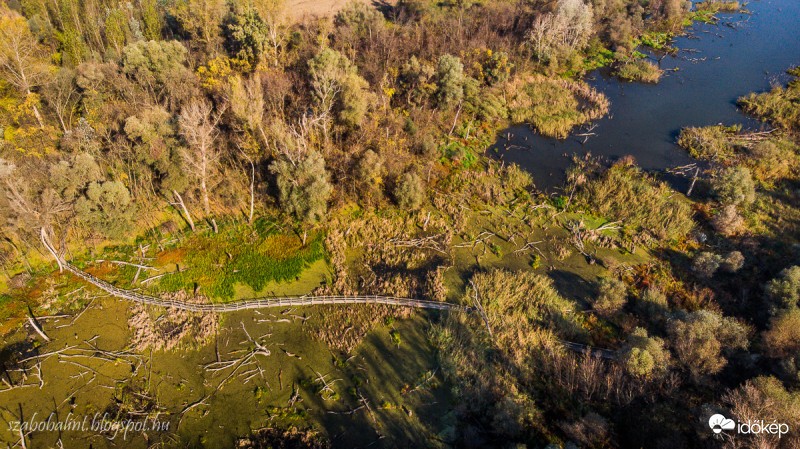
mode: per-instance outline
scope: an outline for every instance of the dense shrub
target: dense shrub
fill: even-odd
[[[775,125],[782,128],[789,129],[800,130],[800,108],[796,107],[800,100],[800,83],[793,81],[787,88],[775,87],[769,92],[758,94],[752,93],[746,96],[739,98],[738,102],[744,111],[758,116],[770,121]]]
[[[720,267],[724,270],[730,273],[734,273],[741,269],[744,264],[744,257],[741,252],[737,251],[733,251],[726,254],[724,258],[721,260]]]
[[[657,321],[666,316],[669,311],[669,305],[666,296],[659,290],[655,288],[649,288],[644,290],[634,304],[634,308],[637,313],[651,320]]]
[[[739,214],[735,205],[730,204],[725,206],[712,217],[711,222],[712,227],[718,232],[726,236],[732,235],[738,232],[742,227],[743,223],[743,219]]]
[[[682,128],[678,138],[678,145],[687,150],[691,156],[699,159],[723,162],[729,162],[734,156],[734,148],[731,142],[731,138],[740,131],[740,127],[727,127],[720,125],[715,126],[697,127],[686,127]]]
[[[700,310],[691,313],[684,318],[673,320],[669,329],[671,345],[679,362],[692,376],[695,382],[705,375],[717,374],[727,363],[727,359],[723,356],[723,351],[748,348],[747,330],[734,319],[722,316],[719,312],[708,310]]]
[[[515,122],[528,122],[539,132],[546,136],[558,138],[566,138],[572,130],[577,126],[599,118],[608,113],[609,103],[604,95],[582,82],[559,79],[552,79],[541,77],[534,77],[524,80],[516,80],[514,89],[515,95],[509,103],[510,117]]]
[[[405,209],[417,209],[421,205],[425,198],[425,187],[423,179],[417,173],[405,173],[398,178],[394,194],[399,206]]]
[[[627,302],[627,287],[622,281],[610,278],[602,278],[597,286],[597,295],[593,304],[593,308],[599,313],[606,316],[614,315],[620,312]]]
[[[766,346],[768,354],[774,357],[783,357],[796,354],[800,354],[800,308],[795,307],[780,312],[771,319],[768,330],[764,332],[763,336]]]
[[[721,256],[708,252],[702,252],[694,258],[692,265],[692,269],[700,278],[711,278],[719,268],[722,261]]]
[[[755,200],[755,186],[749,169],[741,166],[736,166],[723,170],[715,179],[713,185],[713,191],[718,200],[725,205],[748,206]]]

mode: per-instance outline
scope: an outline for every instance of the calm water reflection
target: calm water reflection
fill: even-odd
[[[606,94],[611,102],[610,115],[596,122],[594,133],[584,144],[584,137],[572,137],[562,141],[539,137],[526,126],[514,126],[500,133],[497,143],[490,152],[509,162],[517,163],[531,173],[538,188],[555,192],[562,183],[572,154],[582,155],[588,152],[614,160],[625,155],[633,155],[642,168],[659,171],[693,162],[690,158],[674,144],[682,126],[700,126],[720,123],[741,124],[746,128],[759,129],[765,125],[740,113],[736,107],[736,98],[751,92],[761,92],[788,81],[785,70],[800,63],[800,0],[759,0],[745,5],[753,14],[722,14],[718,26],[699,23],[690,29],[690,34],[676,39],[675,46],[681,50],[677,55],[663,57],[659,66],[667,72],[657,86],[617,81],[598,71],[592,73],[587,79],[589,83]],[[513,134],[510,141],[505,137]]]

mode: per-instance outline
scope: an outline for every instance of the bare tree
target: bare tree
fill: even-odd
[[[548,13],[540,15],[535,19],[527,35],[528,40],[536,57],[542,60],[546,60],[550,57],[557,47],[564,47],[574,49],[582,47],[588,40],[592,33],[593,13],[591,5],[579,0],[558,0],[555,13]]]
[[[180,132],[190,147],[181,151],[185,169],[199,181],[203,199],[204,210],[207,215],[211,213],[208,191],[208,187],[211,179],[218,169],[218,163],[222,153],[216,145],[216,140],[219,134],[218,124],[224,111],[213,113],[211,104],[206,100],[195,100],[183,108],[179,117],[179,126]]]
[[[72,128],[72,124],[75,113],[80,97],[74,79],[74,73],[68,69],[61,69],[56,75],[52,82],[47,85],[43,92],[46,101],[55,111],[63,132],[67,132]]]
[[[304,115],[300,118],[296,124],[288,125],[282,120],[278,119],[274,120],[270,126],[270,131],[273,138],[271,142],[274,146],[272,149],[277,153],[283,155],[293,166],[297,166],[300,161],[305,158],[311,150],[309,142],[311,139],[311,134],[314,130],[323,127],[324,117]]]
[[[0,185],[6,197],[11,213],[8,218],[12,222],[12,226],[23,232],[30,232],[35,229],[41,229],[42,238],[47,240],[53,247],[52,242],[57,239],[54,227],[57,223],[59,218],[70,211],[70,206],[53,189],[47,188],[40,190],[26,178],[25,174],[18,173],[18,168],[12,163],[0,158]],[[62,238],[58,240],[59,244],[63,244],[65,236],[62,232]]]

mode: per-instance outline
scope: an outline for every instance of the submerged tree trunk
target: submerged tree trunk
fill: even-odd
[[[32,327],[46,342],[50,342],[51,340],[44,332],[41,327],[38,323],[33,314],[32,310],[28,306],[29,315],[28,320]]]
[[[59,267],[59,272],[63,272],[63,267],[61,261],[61,259],[56,252],[55,248],[52,245],[46,231],[43,226],[41,229],[41,239],[43,244],[48,251],[52,254],[56,261]]]

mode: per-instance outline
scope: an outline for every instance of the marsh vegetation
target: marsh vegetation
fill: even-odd
[[[748,420],[768,405],[796,428],[800,355],[797,332],[800,306],[798,164],[797,81],[740,99],[741,110],[767,122],[770,129],[751,131],[731,125],[685,127],[676,142],[698,161],[670,172],[692,184],[680,193],[663,175],[640,168],[632,157],[611,159],[575,154],[566,184],[555,195],[542,192],[529,172],[487,156],[487,150],[510,123],[526,123],[539,135],[565,139],[610,113],[609,98],[580,77],[603,65],[621,79],[655,83],[663,73],[635,50],[641,45],[664,50],[685,25],[737,7],[733,2],[703,2],[691,10],[684,1],[584,0],[468,2],[405,1],[381,9],[354,1],[331,17],[290,18],[282,1],[51,2],[25,0],[0,4],[0,194],[1,330],[0,415],[6,422],[41,416],[108,412],[115,420],[139,417],[169,421],[169,431],[135,433],[124,443],[133,447],[507,447],[702,447],[714,443],[704,423],[713,411]],[[190,303],[226,303],[262,297],[334,295],[381,295],[454,303],[474,312],[425,311],[386,305],[287,307],[212,315],[131,304],[60,270],[50,252],[118,288]],[[4,426],[1,439],[19,447],[113,447],[109,433],[8,432]],[[796,435],[729,442],[791,447]]]

